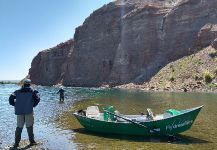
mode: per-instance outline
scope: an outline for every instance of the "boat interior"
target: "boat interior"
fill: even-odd
[[[147,114],[140,113],[142,114],[136,115],[126,115],[122,114],[118,111],[116,110],[111,113],[114,113],[115,115],[115,116],[113,115],[113,119],[109,119],[111,118],[109,116],[107,120],[105,120],[105,115],[112,115],[112,114],[105,113],[107,112],[100,113],[98,106],[88,106],[86,110],[82,110],[78,111],[78,114],[85,116],[89,118],[95,119],[103,121],[111,121],[122,122],[126,122],[126,120],[122,119],[124,117],[125,118],[129,119],[133,121],[142,122],[146,122],[151,121],[160,120],[172,117],[190,111],[190,109],[188,110],[181,110],[181,111],[174,109],[169,109],[164,112],[166,113],[160,114],[154,114],[150,108],[147,108],[146,113]],[[122,118],[121,118],[117,116],[121,116]]]

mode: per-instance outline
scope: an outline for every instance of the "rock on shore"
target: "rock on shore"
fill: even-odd
[[[21,140],[21,141],[18,148],[16,149],[13,150],[47,150],[49,150],[44,146],[43,145],[41,142],[38,142],[38,144],[34,146],[29,146],[29,142],[25,140]],[[4,148],[2,148],[0,147],[1,150],[12,150],[14,149],[11,147],[13,146],[8,146]]]
[[[108,4],[97,10],[90,15],[81,26],[77,28],[72,42],[63,43],[62,47],[55,47],[51,49],[40,52],[33,60],[29,74],[34,84],[45,85],[54,85],[60,83],[67,86],[100,86],[106,84],[113,85],[111,86],[129,83],[142,84],[150,79],[162,68],[169,63],[185,56],[190,55],[199,50],[198,45],[205,48],[207,41],[198,41],[198,34],[201,28],[208,23],[217,23],[217,1],[213,0],[133,0],[118,0]],[[215,48],[215,43],[212,44]]]

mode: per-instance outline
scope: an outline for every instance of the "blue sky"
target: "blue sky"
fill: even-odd
[[[32,59],[36,56],[39,51],[52,47],[73,37],[75,28],[82,24],[86,17],[87,17],[95,10],[108,3],[113,0],[0,0],[0,80],[19,80],[25,77],[28,73],[28,69],[30,68]]]

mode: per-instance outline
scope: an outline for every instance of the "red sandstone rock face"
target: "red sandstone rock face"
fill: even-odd
[[[203,26],[208,23],[217,23],[217,1],[211,0],[205,0],[201,1],[197,0],[126,0],[124,2],[119,0],[104,6],[89,16],[81,26],[77,28],[74,37],[75,45],[69,57],[63,57],[62,62],[57,62],[46,54],[46,56],[42,56],[43,52],[33,60],[32,66],[30,73],[32,80],[37,84],[47,83],[54,84],[62,80],[64,85],[71,86],[99,86],[102,84],[120,84],[132,82],[141,83],[149,79],[161,68],[168,63],[189,54],[193,53],[193,49],[197,42],[197,37],[198,33]],[[57,64],[65,67],[58,67],[48,66],[48,68],[53,68],[51,73],[43,69],[48,65]],[[43,72],[37,77],[33,77],[31,72]],[[51,54],[55,51],[51,50]],[[52,76],[49,74],[55,74]]]

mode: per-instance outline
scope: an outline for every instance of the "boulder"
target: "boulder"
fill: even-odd
[[[202,48],[211,45],[211,44],[217,37],[217,24],[211,24],[209,23],[207,24],[201,28],[200,32],[198,34],[198,46]]]
[[[217,37],[212,43],[212,47],[217,50]]]

